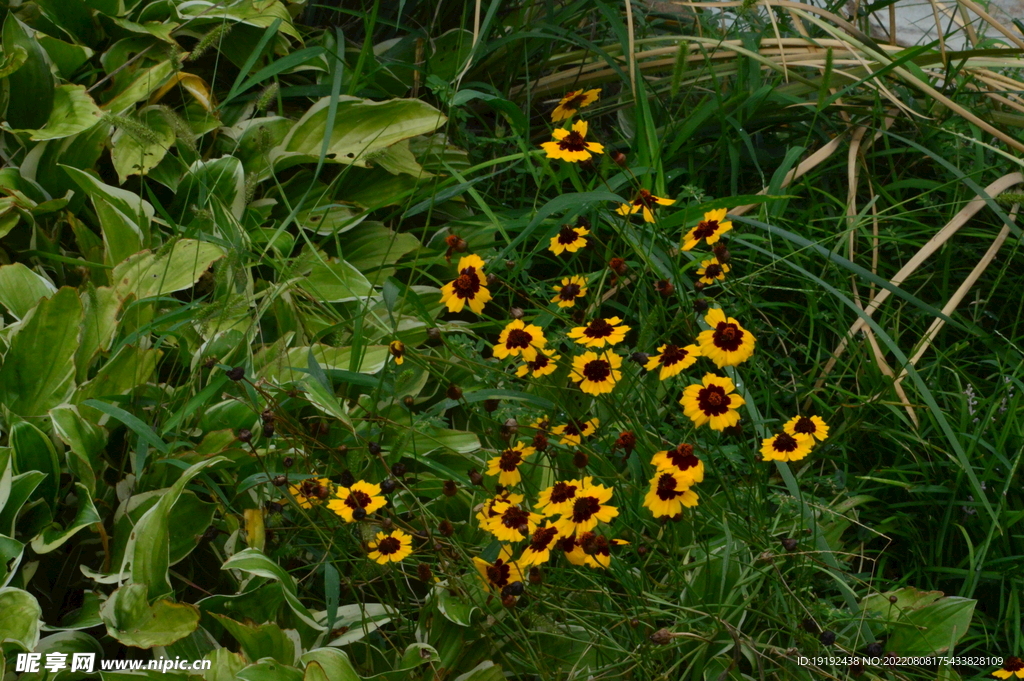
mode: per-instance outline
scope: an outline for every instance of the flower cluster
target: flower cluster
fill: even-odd
[[[784,425],[782,432],[763,440],[761,450],[764,461],[776,460],[781,461],[796,461],[805,458],[811,451],[816,441],[824,441],[828,436],[829,429],[824,420],[817,416],[795,416]]]
[[[650,481],[650,488],[645,497],[643,505],[648,508],[655,517],[674,517],[681,514],[683,507],[695,507],[698,503],[698,495],[690,489],[696,483],[703,482],[704,466],[702,461],[694,455],[692,445],[683,443],[671,450],[657,452],[652,459],[651,464],[656,470],[654,477]]]

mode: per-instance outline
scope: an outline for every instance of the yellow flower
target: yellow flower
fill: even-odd
[[[489,460],[488,465],[487,475],[497,475],[499,484],[507,486],[517,484],[522,480],[518,469],[524,459],[530,456],[535,452],[535,448],[524,446],[520,440],[514,447],[505,448],[499,456]]]
[[[673,205],[676,201],[670,199],[658,197],[654,195],[645,189],[640,189],[637,194],[636,198],[630,203],[625,203],[620,205],[616,212],[621,215],[625,216],[634,214],[642,210],[643,220],[648,223],[652,223],[655,221],[653,213],[653,209],[658,205]]]
[[[795,416],[782,427],[787,434],[794,435],[803,434],[812,436],[819,441],[823,441],[828,437],[829,429],[828,425],[818,416],[805,417]]]
[[[589,105],[598,100],[601,92],[600,88],[586,91],[582,90],[576,90],[566,93],[552,113],[552,121],[556,123],[566,120],[574,115],[581,109]]]
[[[411,537],[400,529],[396,529],[389,534],[382,532],[377,532],[375,539],[368,543],[369,552],[368,557],[378,563],[383,564],[402,561],[412,553]]]
[[[534,422],[528,427],[538,430],[546,432],[551,424],[550,417],[543,415],[535,418]]]
[[[723,208],[711,211],[705,213],[704,218],[697,226],[690,230],[684,238],[683,250],[689,251],[696,246],[703,238],[709,246],[717,242],[722,234],[732,229],[732,221],[724,221],[728,210]]]
[[[571,420],[568,424],[557,426],[551,430],[551,434],[561,436],[559,444],[574,446],[578,446],[582,438],[593,434],[600,423],[599,419],[594,418],[585,422],[578,420]]]
[[[678,374],[683,370],[693,365],[701,354],[700,348],[692,344],[680,348],[673,344],[664,344],[658,348],[658,354],[650,358],[644,367],[650,372],[660,367],[659,379],[663,381]]]
[[[474,313],[480,314],[486,304],[492,297],[486,286],[486,280],[483,274],[484,261],[474,253],[461,258],[458,266],[459,274],[457,279],[443,286],[441,290],[442,294],[441,302],[445,304],[450,312],[460,312],[467,302]]]
[[[546,516],[551,516],[565,513],[570,508],[578,490],[585,486],[590,486],[592,478],[586,477],[582,481],[578,480],[560,481],[542,491],[539,496],[536,508]]]
[[[728,264],[720,263],[716,256],[711,259],[702,261],[701,266],[697,271],[697,275],[700,276],[699,281],[707,285],[711,285],[718,281],[725,281],[725,276],[731,269]]]
[[[486,501],[480,505],[479,511],[475,517],[480,523],[482,528],[492,518],[496,515],[494,508],[498,503],[508,503],[514,505],[522,503],[524,499],[523,495],[512,493],[506,490],[493,498]]]
[[[578,343],[587,347],[602,347],[606,344],[613,345],[623,341],[625,335],[632,328],[621,324],[621,319],[617,317],[602,319],[596,319],[587,326],[573,328],[567,335]]]
[[[339,487],[335,494],[335,498],[328,502],[328,508],[348,522],[353,522],[364,518],[382,507],[386,504],[386,500],[381,494],[381,489],[379,485],[362,481],[357,481],[350,487]]]
[[[542,519],[541,515],[529,512],[516,505],[505,502],[497,502],[492,509],[494,514],[482,527],[500,541],[515,542],[520,541],[533,532],[538,522]]]
[[[497,343],[493,348],[493,355],[500,360],[512,356],[521,356],[526,360],[532,360],[536,357],[537,351],[547,343],[542,330],[539,326],[525,324],[522,320],[516,319],[509,323],[501,333]]]
[[[805,458],[814,446],[814,438],[809,435],[801,434],[793,435],[783,432],[762,441],[761,452],[765,461],[773,460],[784,461],[796,461]]]
[[[565,509],[560,520],[555,525],[563,535],[593,530],[599,522],[611,522],[619,513],[618,509],[606,503],[613,497],[613,490],[600,485],[582,485],[577,491],[571,506]]]
[[[330,495],[330,482],[328,478],[311,478],[298,485],[289,485],[289,494],[294,498],[296,503],[303,509],[310,509],[314,505],[319,504]]]
[[[522,365],[518,367],[516,373],[518,377],[523,377],[532,372],[532,376],[536,378],[551,374],[557,370],[557,362],[562,356],[555,354],[554,350],[544,348],[532,361],[527,361]]]
[[[722,310],[717,308],[708,311],[704,321],[713,328],[701,332],[697,338],[702,354],[712,360],[718,367],[735,366],[749,359],[753,354],[756,341],[755,337],[741,326],[736,319],[726,316]]]
[[[550,239],[550,243],[549,250],[556,255],[560,255],[564,252],[575,252],[586,246],[589,241],[584,237],[591,233],[586,227],[580,226],[573,227],[569,225],[563,225],[558,234]]]
[[[524,568],[545,563],[550,559],[550,552],[559,536],[557,528],[550,526],[544,526],[535,528],[530,538],[529,544],[523,551],[518,561],[519,565]]]
[[[1015,676],[1024,679],[1024,661],[1014,656],[1011,656],[1005,659],[1001,668],[991,674],[1000,679],[1006,679]]]
[[[571,130],[558,128],[551,132],[556,141],[540,144],[546,153],[547,158],[564,160],[570,162],[577,162],[591,159],[593,153],[603,153],[603,145],[586,141],[588,126],[586,121],[580,120],[573,124]]]
[[[615,384],[622,378],[619,369],[622,363],[621,357],[610,350],[606,350],[600,355],[591,351],[586,352],[574,358],[570,379],[580,383],[580,389],[587,394],[596,395],[611,392]]]
[[[577,298],[585,296],[587,292],[586,280],[582,276],[574,275],[570,277],[566,277],[561,280],[561,286],[556,285],[553,288],[557,295],[550,301],[557,303],[559,308],[568,308],[574,306]]]
[[[643,506],[648,508],[655,517],[674,516],[681,514],[683,507],[695,507],[698,503],[698,495],[691,491],[682,474],[675,470],[663,470],[657,472],[650,482],[650,488],[644,499]]]
[[[489,563],[478,557],[474,557],[473,561],[488,590],[494,589],[500,591],[511,583],[523,581],[522,573],[517,563],[512,561],[512,553],[511,548],[505,546],[493,564]]]
[[[745,404],[744,398],[734,393],[735,386],[731,379],[708,373],[703,378],[701,384],[693,384],[686,388],[680,401],[685,415],[692,419],[696,428],[709,422],[711,429],[720,431],[735,424],[739,421],[738,409]]]
[[[400,341],[396,340],[389,343],[389,352],[394,357],[396,365],[401,365],[404,360],[405,345]]]
[[[606,568],[610,567],[611,557],[610,547],[628,545],[626,541],[618,539],[609,540],[605,537],[592,532],[584,532],[576,538],[577,545],[582,549],[585,555],[584,564],[592,568]]]
[[[659,471],[673,471],[679,474],[687,487],[703,481],[704,473],[704,463],[693,454],[693,446],[683,443],[671,450],[656,452],[650,463]]]

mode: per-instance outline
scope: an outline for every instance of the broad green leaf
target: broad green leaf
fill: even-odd
[[[51,296],[57,291],[56,287],[47,279],[20,263],[0,266],[0,303],[17,319],[22,319],[42,298]]]
[[[495,665],[492,661],[488,660],[480,663],[470,671],[455,678],[453,681],[502,681],[506,678],[500,666]]]
[[[338,636],[327,639],[327,645],[333,649],[360,640],[366,636],[389,623],[398,613],[394,608],[378,603],[361,603],[347,605],[338,607],[335,612],[335,620],[330,632],[339,631],[343,632]],[[326,624],[328,612],[313,611],[314,617]]]
[[[62,165],[63,169],[71,178],[92,200],[99,218],[106,248],[106,260],[108,265],[116,265],[132,254],[140,250],[149,230],[150,222],[154,214],[153,207],[134,193],[103,183],[90,174],[73,167]]]
[[[25,417],[43,415],[51,408],[64,402],[73,388],[74,374],[74,356],[79,344],[79,333],[83,312],[81,303],[74,288],[64,287],[51,297],[43,300],[25,316],[20,329],[14,334],[0,370],[0,400],[11,412]]]
[[[977,600],[960,597],[946,596],[925,607],[910,611],[893,623],[892,634],[887,642],[887,648],[896,651],[901,655],[932,655],[945,652],[965,635],[971,624]]]
[[[80,384],[87,380],[93,359],[98,353],[110,350],[111,344],[118,325],[117,317],[121,310],[122,301],[117,295],[115,289],[108,287],[84,286],[80,294],[84,311],[80,346],[75,357],[77,380]]]
[[[299,600],[296,594],[296,584],[294,579],[276,562],[270,559],[259,550],[252,548],[248,548],[236,554],[223,563],[220,569],[235,569],[262,577],[278,581],[282,584],[284,598],[296,616],[315,629],[322,630],[326,627],[319,622]]]
[[[53,106],[46,124],[32,133],[31,140],[38,141],[57,139],[72,136],[87,130],[97,124],[102,117],[103,113],[88,94],[84,85],[58,85],[53,92]]]
[[[4,587],[8,586],[15,576],[21,563],[25,547],[23,543],[11,537],[0,534],[0,587]],[[0,635],[0,640],[2,640],[2,635]]]
[[[135,80],[108,102],[102,105],[102,109],[113,114],[123,114],[130,109],[138,102],[147,98],[167,82],[175,70],[175,64],[168,60],[158,64],[139,73]]]
[[[242,654],[234,652],[226,648],[218,648],[204,656],[204,659],[210,660],[212,664],[209,670],[203,671],[202,676],[205,681],[235,681],[238,672],[247,666],[247,662]]]
[[[176,192],[175,206],[178,214],[183,214],[194,206],[204,207],[210,203],[211,198],[217,198],[230,212],[237,221],[243,217],[245,206],[245,175],[241,161],[233,156],[224,156],[210,161],[197,161],[191,165],[180,183]]]
[[[10,89],[5,120],[12,129],[35,129],[45,125],[53,108],[55,84],[47,55],[36,39],[35,32],[20,21],[13,12],[7,12],[2,31],[4,53],[8,55],[17,55],[20,48],[26,52],[25,62],[8,76],[7,81]]]
[[[344,256],[347,262],[366,276],[373,286],[382,285],[385,279],[394,275],[395,270],[391,266],[404,256],[420,246],[419,240],[413,234],[396,232],[382,225],[374,223],[361,225],[344,243],[343,248]]]
[[[13,642],[26,651],[33,651],[39,642],[42,611],[35,597],[26,591],[11,587],[0,588],[0,613],[4,613],[0,620],[0,641],[7,642]]]
[[[198,626],[200,614],[196,606],[186,603],[178,604],[165,600],[158,600],[150,606],[147,596],[146,584],[134,583],[117,589],[101,607],[100,615],[107,629],[107,633],[124,645],[146,649],[158,646],[166,646],[191,634]]]
[[[325,235],[341,234],[350,230],[357,226],[368,216],[368,212],[346,205],[333,203],[300,211],[295,218],[296,223],[301,227],[314,231],[318,234]]]
[[[237,678],[246,681],[303,681],[303,672],[297,668],[269,659],[262,659],[238,672]]]
[[[396,143],[414,136],[432,132],[442,126],[447,119],[441,112],[428,104],[416,99],[396,99],[378,102],[342,95],[338,101],[336,117],[328,142],[327,159],[334,162],[368,167],[368,157]],[[330,98],[322,98],[295,124],[280,146],[270,152],[276,168],[319,159],[325,135]]]
[[[182,239],[172,244],[167,250],[157,254],[147,251],[136,253],[114,268],[111,278],[118,296],[123,300],[132,295],[139,300],[183,290],[194,285],[213,262],[225,256],[225,252],[217,245],[188,239]]]
[[[48,19],[79,41],[86,44],[94,43],[98,39],[97,30],[87,5],[83,0],[36,0],[43,13]]]
[[[395,671],[403,671],[413,669],[425,664],[439,662],[440,658],[433,647],[424,643],[413,643],[406,648],[401,658],[396,666]]]
[[[467,600],[456,595],[447,587],[445,582],[435,586],[433,592],[438,610],[446,619],[461,626],[471,626],[473,612],[480,609]]]
[[[197,463],[189,467],[174,484],[169,488],[155,505],[141,517],[129,539],[126,555],[131,557],[131,574],[133,583],[148,586],[150,599],[161,597],[171,593],[172,589],[168,579],[169,557],[169,517],[171,509],[182,493],[186,484],[208,466],[228,460],[224,457],[215,457]]]
[[[130,345],[124,345],[99,369],[94,377],[79,387],[73,398],[74,403],[81,404],[92,398],[103,398],[124,394],[145,383],[150,379],[163,352],[154,348],[145,349]]]
[[[239,642],[242,652],[251,660],[265,658],[272,658],[280,663],[289,665],[294,663],[300,651],[300,646],[297,636],[291,636],[284,630],[276,624],[272,622],[259,625],[239,622],[234,619],[218,613],[212,613],[213,617]]]
[[[24,505],[46,477],[45,473],[35,470],[12,476],[8,498],[0,511],[0,535],[13,536],[17,517]]]
[[[51,508],[56,508],[60,476],[60,462],[55,448],[49,437],[32,424],[25,421],[19,421],[11,427],[9,440],[13,453],[14,473],[24,473],[32,471],[43,473],[46,477],[39,486],[39,494]]]
[[[28,60],[28,53],[26,49],[19,45],[15,45],[12,53],[5,53],[0,56],[0,78],[6,78],[20,68]]]
[[[62,617],[58,625],[44,625],[43,629],[47,631],[69,631],[90,629],[103,623],[99,614],[100,604],[99,596],[94,592],[86,591],[83,596],[83,603],[81,607],[68,613]]]
[[[320,647],[309,651],[301,656],[300,662],[308,666],[312,663],[317,664],[331,681],[361,681],[361,678],[351,664],[347,654],[335,648]]]
[[[142,138],[125,129],[118,128],[112,138],[111,160],[122,184],[132,175],[145,175],[163,160],[168,150],[175,143],[176,135],[167,118],[159,108],[154,106],[141,109],[137,114],[138,122],[152,133],[152,138]]]
[[[287,352],[272,358],[269,364],[259,368],[257,372],[259,376],[278,383],[301,381],[307,374],[294,370],[293,367],[306,369],[309,350],[309,346],[290,348]],[[314,345],[313,352],[319,365],[325,370],[350,370],[352,349],[347,347],[343,348],[323,345]],[[356,371],[365,374],[377,373],[385,364],[389,355],[387,346],[364,346],[360,364]]]
[[[412,441],[416,455],[422,455],[438,449],[449,449],[462,454],[478,451],[481,446],[479,440],[475,433],[436,428],[417,429]]]
[[[89,489],[81,483],[75,483],[78,497],[78,509],[75,517],[66,528],[54,524],[47,528],[31,542],[32,549],[38,554],[45,554],[58,548],[83,528],[101,521],[100,517],[94,506]]]
[[[328,677],[324,669],[319,662],[313,661],[307,664],[303,677],[304,681],[332,681],[331,677]]]
[[[338,419],[354,432],[354,427],[348,414],[346,406],[330,391],[312,377],[308,376],[302,382],[312,404],[325,413]]]
[[[446,82],[452,82],[463,69],[466,61],[472,52],[474,37],[471,31],[460,28],[452,28],[431,41],[432,50],[426,64],[428,74],[435,76]]]
[[[864,598],[861,605],[864,610],[875,614],[882,619],[888,621],[894,621],[910,611],[926,607],[944,596],[942,591],[922,591],[913,587],[905,587],[894,591],[873,594]],[[895,596],[895,601],[889,600]]]
[[[62,78],[69,80],[75,73],[80,68],[93,57],[94,51],[86,46],[69,43],[47,35],[37,34],[38,41],[57,68]]]
[[[322,263],[319,259],[312,260],[303,277],[298,280],[299,286],[324,302],[345,302],[364,298],[374,292],[371,284],[356,267],[343,260],[331,258]]]
[[[181,4],[178,11],[183,18],[197,17],[203,19],[228,19],[259,28],[267,28],[280,19],[279,31],[298,40],[302,38],[292,24],[291,16],[284,4],[277,0],[243,0],[231,4],[206,0],[193,0]]]

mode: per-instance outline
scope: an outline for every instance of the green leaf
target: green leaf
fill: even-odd
[[[9,495],[0,512],[0,535],[6,535],[10,536],[14,534],[14,527],[19,513],[24,505],[46,477],[44,473],[35,470],[16,475],[11,478]]]
[[[58,290],[49,280],[20,263],[0,266],[0,303],[17,319],[21,319],[43,298],[51,296]]]
[[[151,606],[148,601],[146,584],[134,583],[117,589],[103,605],[100,610],[100,615],[107,628],[107,633],[124,645],[146,649],[158,646],[166,646],[187,636],[197,629],[200,616],[199,610],[192,604],[178,604],[165,600],[158,600]]]
[[[274,660],[263,659],[239,671],[236,678],[246,681],[303,681],[303,672],[295,667],[283,664]]]
[[[56,508],[59,489],[60,465],[57,453],[49,437],[32,424],[25,421],[18,421],[10,430],[10,443],[13,453],[14,473],[37,471],[47,476],[39,485],[39,493],[51,509]]]
[[[171,61],[167,60],[147,69],[140,71],[135,80],[113,98],[102,106],[104,110],[110,113],[119,115],[123,114],[131,108],[138,102],[149,97],[157,90],[164,85],[175,71],[175,66]]]
[[[439,662],[440,658],[435,649],[430,645],[423,643],[413,643],[406,648],[394,671],[403,671],[413,669],[425,664]]]
[[[239,220],[243,217],[245,206],[245,175],[241,161],[233,156],[225,156],[209,161],[198,160],[191,165],[176,191],[175,209],[179,215],[189,211],[193,205],[202,207],[209,205],[211,199],[215,198],[228,209],[233,217]]]
[[[105,245],[105,262],[110,265],[116,265],[132,254],[140,250],[147,234],[154,211],[151,205],[132,192],[105,184],[88,173],[73,167],[62,165],[62,167],[71,178],[92,200],[99,219]]]
[[[204,681],[235,681],[238,672],[248,665],[243,655],[233,652],[226,648],[218,648],[208,654],[203,658],[212,661],[211,668],[203,673]]]
[[[132,414],[116,406],[93,399],[84,401],[85,405],[98,410],[118,420],[134,432],[146,444],[165,454],[170,451],[169,445],[162,440],[149,425],[142,421]]]
[[[178,12],[184,17],[194,17],[205,19],[228,19],[259,28],[267,28],[280,21],[279,31],[298,40],[302,38],[292,24],[291,16],[285,6],[278,0],[242,0],[231,4],[214,2],[183,3]]]
[[[300,662],[308,667],[312,664],[317,664],[331,681],[361,681],[361,678],[353,667],[346,653],[335,648],[327,647],[321,647],[307,652],[301,656]]]
[[[53,91],[53,106],[46,124],[32,133],[31,140],[40,141],[69,137],[90,129],[100,121],[103,114],[86,90],[85,85],[59,85]]]
[[[965,635],[971,624],[976,600],[960,597],[946,596],[925,607],[907,612],[894,623],[892,635],[887,642],[887,648],[899,651],[899,655],[933,655],[945,652]]]
[[[146,251],[134,254],[114,268],[112,278],[118,296],[124,299],[131,295],[140,300],[179,291],[193,286],[213,262],[225,256],[224,250],[215,244],[187,239],[181,239],[173,244],[169,251],[156,254]]]
[[[55,84],[47,55],[34,36],[35,32],[20,21],[13,12],[7,12],[2,31],[4,53],[8,55],[17,55],[20,49],[26,52],[25,62],[7,77],[10,93],[5,120],[13,129],[37,129],[46,123],[53,107]]]
[[[175,143],[176,135],[167,118],[157,106],[142,108],[137,115],[139,123],[152,133],[152,138],[141,138],[122,128],[118,128],[112,138],[111,160],[122,184],[132,175],[145,175],[162,161],[170,147]]]
[[[95,480],[96,474],[102,471],[104,465],[101,458],[107,439],[105,431],[82,417],[74,405],[62,405],[48,411],[58,436],[69,448],[67,455],[67,462],[70,470],[89,490],[91,495],[95,493],[96,485]]]
[[[45,554],[58,548],[83,528],[101,521],[100,517],[94,506],[89,489],[85,485],[75,482],[78,498],[78,508],[75,517],[66,529],[56,524],[47,528],[31,542],[32,549],[38,554]]]
[[[103,624],[99,614],[100,603],[99,596],[94,592],[86,591],[83,596],[83,603],[81,607],[68,613],[61,618],[59,625],[53,626],[44,624],[43,629],[49,631],[66,631],[90,629]]]
[[[504,681],[505,675],[502,671],[501,667],[489,660],[480,663],[470,671],[455,678],[453,681]]]
[[[276,357],[267,365],[259,368],[257,372],[259,376],[275,382],[283,383],[302,380],[304,375],[291,367],[307,367],[309,346],[290,348],[287,352]],[[334,370],[348,371],[351,365],[352,349],[322,345],[312,346],[317,362],[326,372]],[[377,373],[385,364],[389,355],[387,346],[365,346],[357,372],[365,374]]]
[[[338,97],[337,112],[328,143],[327,158],[334,162],[368,167],[368,156],[411,137],[432,132],[444,124],[447,119],[441,112],[428,104],[416,99],[396,99],[378,102],[343,95]],[[331,98],[322,98],[295,124],[280,146],[269,153],[277,169],[301,162],[315,161],[319,158],[325,135],[328,114]]]
[[[7,536],[0,535],[0,587],[5,587],[12,581],[16,574],[23,556],[25,545],[21,542]]]
[[[392,621],[399,613],[393,608],[379,603],[359,603],[336,607],[334,624],[327,630],[331,632],[338,630],[344,631],[340,635],[328,641],[328,646],[335,647],[342,646],[360,640],[369,634]],[[316,611],[313,616],[327,625],[329,612],[320,613]]]
[[[295,614],[308,625],[318,630],[326,629],[297,598],[295,580],[276,562],[270,559],[259,550],[252,548],[248,548],[236,554],[223,563],[220,569],[236,569],[280,582],[283,587],[283,594],[287,603]]]
[[[218,462],[227,461],[226,457],[215,457],[197,463],[189,467],[150,510],[145,513],[137,524],[129,539],[126,555],[131,557],[131,576],[134,583],[148,586],[150,599],[157,598],[171,593],[172,589],[168,579],[169,557],[169,517],[171,509],[182,493],[186,484],[205,468]]]
[[[0,641],[17,643],[24,651],[33,651],[39,642],[42,611],[35,597],[26,591],[11,587],[0,588],[0,613],[4,613],[0,620]]]
[[[238,642],[242,651],[250,660],[271,658],[282,664],[292,665],[297,657],[299,645],[297,634],[294,629],[287,632],[275,623],[271,622],[260,625],[239,622],[220,613],[210,613]]]
[[[50,59],[56,66],[61,77],[66,80],[70,80],[77,70],[89,61],[95,54],[93,50],[86,46],[69,43],[47,35],[37,34],[37,40],[46,52]]]
[[[304,681],[331,681],[324,669],[318,662],[312,661],[307,666],[303,677]]]
[[[21,327],[12,337],[0,371],[0,401],[12,412],[21,416],[41,416],[53,407],[64,402],[73,388],[74,374],[74,356],[79,344],[79,332],[83,314],[82,306],[75,289],[64,287],[48,299],[43,300],[24,317]]]
[[[13,52],[0,55],[0,78],[6,78],[19,69],[28,60],[28,53],[26,49],[18,44],[13,47]]]
[[[370,283],[357,268],[345,261],[332,258],[325,262],[318,259],[312,261],[306,275],[298,280],[299,286],[308,291],[320,300],[327,302],[343,302],[362,299],[371,294],[373,289]]]
[[[479,439],[474,433],[437,428],[426,428],[417,431],[413,437],[413,447],[416,455],[420,456],[438,449],[448,449],[463,454],[478,451],[481,447]]]
[[[308,376],[302,382],[312,404],[327,414],[336,418],[343,423],[350,430],[354,433],[354,426],[344,404],[342,404],[332,391],[324,387],[321,382],[312,376]]]

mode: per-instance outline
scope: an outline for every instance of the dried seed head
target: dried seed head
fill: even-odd
[[[618,167],[626,168],[628,164],[627,158],[625,154],[619,151],[614,151],[611,155],[612,160]]]
[[[274,423],[277,417],[269,407],[261,412],[261,421],[265,424]]]
[[[625,275],[629,268],[625,260],[619,257],[613,257],[608,264],[609,268],[616,274],[620,276]]]
[[[542,583],[543,579],[543,574],[542,570],[538,567],[535,566],[530,568],[530,570],[528,574],[528,578],[531,584],[536,585]]]
[[[458,488],[457,483],[453,480],[448,480],[444,481],[443,485],[442,490],[445,496],[450,497],[455,496],[458,492]]]
[[[454,526],[449,520],[445,519],[439,523],[438,527],[438,531],[442,536],[447,537],[451,537],[454,532]]]
[[[268,423],[263,425],[262,430],[262,434],[264,438],[269,438],[273,437],[275,433],[275,429],[273,423]]]
[[[252,434],[250,430],[246,429],[241,429],[237,435],[238,440],[244,443],[249,443],[252,438]]]
[[[392,474],[397,478],[401,478],[405,476],[407,472],[407,466],[400,462],[393,464],[391,470]]]
[[[666,279],[660,279],[655,284],[655,288],[659,294],[666,298],[672,295],[674,291],[674,285]]]
[[[355,482],[354,476],[350,470],[346,470],[342,472],[340,479],[340,484],[344,487],[351,487]]]
[[[515,607],[516,603],[516,597],[511,595],[507,595],[502,597],[502,605],[507,608],[511,608]]]
[[[588,465],[589,461],[589,456],[585,452],[581,451],[576,451],[573,457],[573,461],[574,465],[578,468],[584,468]]]
[[[707,300],[703,298],[698,298],[693,300],[693,308],[696,313],[701,314],[707,311],[709,306]]]
[[[630,359],[643,367],[648,363],[649,359],[649,354],[642,352],[635,352],[631,355]]]
[[[407,396],[403,399],[403,403],[405,407],[411,409],[415,404],[415,399],[411,396]]]
[[[510,583],[503,588],[501,592],[503,596],[508,595],[515,596],[519,596],[523,594],[526,589],[521,581],[516,581]]]
[[[472,484],[478,486],[482,485],[483,481],[483,476],[475,468],[471,468],[468,472],[468,476]]]
[[[490,414],[498,409],[500,402],[498,399],[488,399],[483,402],[484,409]]]
[[[702,292],[706,287],[705,282],[697,280],[694,284],[694,290],[698,293]]]
[[[231,380],[236,382],[242,380],[245,374],[244,367],[235,367],[226,371],[227,377]]]
[[[791,538],[783,538],[781,541],[782,545],[787,552],[792,552],[796,550],[798,543],[797,539]]]
[[[428,564],[424,563],[419,563],[417,567],[417,574],[420,581],[427,583],[431,582],[432,578],[432,573],[430,568]]]
[[[874,642],[869,644],[866,648],[866,654],[872,657],[876,657],[881,655],[883,651],[883,647],[879,642]]]
[[[395,480],[391,478],[386,478],[381,481],[380,485],[382,493],[387,494],[393,493],[397,486]]]
[[[459,386],[453,383],[454,384],[450,384],[446,392],[447,397],[452,400],[458,400],[462,398],[463,392]]]
[[[514,319],[522,319],[525,313],[523,309],[518,307],[512,307],[509,312],[510,316]]]
[[[648,640],[657,645],[666,645],[670,643],[673,638],[670,631],[666,628],[661,628],[650,635]]]
[[[294,465],[294,458],[290,456],[286,456],[282,461],[282,463],[285,468],[289,468]]]
[[[367,450],[370,454],[375,456],[381,453],[381,445],[377,442],[371,441],[367,443]]]
[[[534,436],[531,444],[537,452],[542,452],[546,450],[548,446],[548,440],[546,434],[543,432],[538,431]]]
[[[216,364],[218,359],[212,356],[205,359],[203,363],[203,366],[208,369],[212,369]]]
[[[631,431],[622,431],[615,442],[613,448],[614,449],[623,449],[627,455],[631,454],[636,444],[636,439],[634,433]]]
[[[284,475],[277,475],[271,481],[273,485],[279,487],[284,486],[287,482],[287,477]]]
[[[640,623],[639,619],[635,618],[633,618],[629,620],[629,624],[631,628],[636,628],[638,627]]]
[[[518,433],[518,424],[515,418],[508,418],[500,428],[500,435],[504,440],[508,441]]]
[[[830,646],[834,644],[836,640],[836,633],[830,630],[824,630],[819,636],[819,642],[826,646]]]
[[[731,255],[726,245],[722,240],[714,244],[712,248],[714,254],[720,263],[724,264],[729,262]]]
[[[339,445],[336,449],[337,454],[342,457],[346,457],[348,453],[349,449],[347,445]]]

